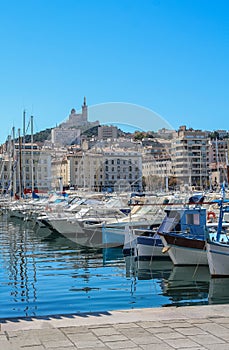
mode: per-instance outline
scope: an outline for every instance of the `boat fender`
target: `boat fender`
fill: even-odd
[[[163,246],[162,253],[164,254],[168,252],[169,251],[171,247],[169,246],[165,246],[164,248]]]

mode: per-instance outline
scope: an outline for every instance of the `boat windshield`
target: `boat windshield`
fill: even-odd
[[[168,233],[174,230],[179,231],[180,231],[179,227],[177,226],[180,226],[180,215],[178,212],[174,211],[167,211],[167,214],[163,221],[158,230],[159,233]]]

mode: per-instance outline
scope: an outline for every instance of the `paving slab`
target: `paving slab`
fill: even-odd
[[[173,307],[163,308],[110,311],[88,314],[64,315],[10,319],[0,319],[1,330],[0,333],[0,349],[9,350],[57,350],[96,349],[100,350],[119,349],[146,350],[150,349],[159,350],[185,349],[194,350],[220,350],[229,349],[229,309],[228,305],[206,305],[204,306]]]

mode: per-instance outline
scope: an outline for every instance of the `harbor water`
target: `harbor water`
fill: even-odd
[[[123,257],[122,248],[114,248],[92,249],[80,246],[64,237],[45,228],[41,228],[31,222],[25,222],[2,215],[0,219],[0,245],[1,249],[0,262],[0,318],[13,318],[29,316],[37,316],[97,312],[125,309],[165,307],[173,306],[229,303],[229,279],[210,279],[208,266],[186,267],[174,267],[169,259],[161,261],[142,261],[136,262],[133,257]]]

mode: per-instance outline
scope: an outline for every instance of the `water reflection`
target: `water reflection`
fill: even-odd
[[[229,297],[227,292],[229,287],[229,279],[210,279],[208,267],[173,267],[171,260],[159,261],[155,260],[149,261],[138,261],[133,257],[123,257],[122,248],[95,249],[80,246],[65,237],[46,228],[41,229],[31,223],[10,219],[4,216],[0,219],[0,243],[1,247],[0,264],[0,317],[9,317],[74,313],[148,307],[157,307],[173,305],[182,305],[216,303],[229,303]]]
[[[125,257],[126,269],[126,276],[128,277],[135,276],[138,280],[142,280],[161,279],[168,278],[171,272],[173,266],[171,261],[169,260],[138,260],[133,256],[127,256]]]
[[[61,235],[46,228],[40,229],[28,222],[2,217],[0,231],[1,254],[0,259],[0,283],[1,287],[0,306],[0,317],[10,317],[81,312],[98,311],[111,309],[111,292],[115,289],[122,291],[123,287],[120,282],[123,277],[125,267],[121,248],[95,249],[80,246]]]
[[[209,291],[209,295],[208,298],[209,304],[225,304],[229,303],[229,278],[212,278],[210,281]]]
[[[134,276],[138,281],[137,288],[142,281],[150,280],[159,282],[160,288],[160,294],[166,297],[161,305],[165,306],[174,305],[176,306],[187,305],[208,304],[208,295],[210,279],[210,274],[207,266],[194,267],[190,266],[179,267],[173,266],[171,261],[167,260],[163,261],[159,260],[145,261],[137,261],[134,257],[130,256],[125,258],[126,264],[126,276],[129,277]]]
[[[208,266],[174,266],[172,271],[168,279],[164,281],[164,295],[168,296],[172,304],[177,306],[181,305],[200,304],[208,304],[208,293],[209,289],[210,275]]]

